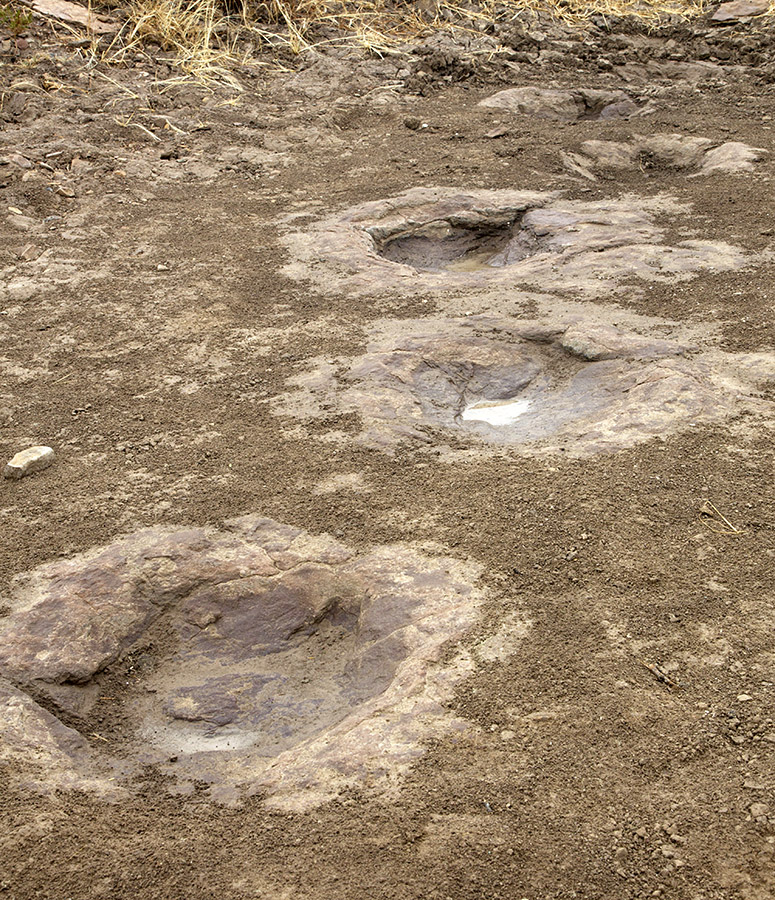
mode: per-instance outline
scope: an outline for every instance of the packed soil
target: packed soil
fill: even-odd
[[[757,380],[754,407],[731,404],[726,417],[692,423],[618,449],[575,459],[436,430],[385,451],[358,443],[363,424],[353,410],[298,419],[277,402],[320,364],[339,370],[365,353],[376,324],[495,313],[526,320],[578,317],[741,357],[775,352],[773,87],[765,65],[770,32],[745,21],[718,30],[718,50],[690,30],[646,38],[624,27],[566,65],[518,58],[499,67],[477,56],[372,60],[331,52],[290,73],[271,67],[240,73],[243,90],[170,81],[163,51],[140,53],[131,67],[96,66],[48,25],[35,25],[21,47],[4,45],[0,148],[0,447],[6,458],[35,443],[54,447],[57,461],[42,473],[2,484],[0,568],[5,583],[43,563],[68,558],[146,527],[216,527],[241,515],[260,515],[338,540],[364,555],[396,543],[480,569],[484,600],[475,625],[447,646],[445,660],[467,647],[476,663],[445,702],[463,727],[426,734],[413,764],[390,784],[356,783],[304,812],[276,809],[260,793],[217,803],[203,782],[184,794],[171,792],[168,772],[148,764],[117,800],[76,789],[31,790],[23,761],[0,767],[0,896],[7,898],[415,898],[765,900],[775,893],[775,643],[772,379]],[[350,290],[323,258],[298,275],[288,237],[342,211],[419,187],[548,192],[584,204],[624,197],[673,204],[655,216],[665,243],[720,241],[744,251],[744,264],[649,281],[634,274],[583,292],[523,283],[506,289],[385,285],[383,291]],[[749,171],[701,175],[649,162],[585,177],[562,162],[589,140],[627,142],[657,132],[741,142],[767,152]],[[650,112],[632,117],[560,121],[477,105],[501,88],[524,86],[624,90]],[[82,734],[96,750],[120,753],[124,727],[108,688],[135,678],[132,654],[112,665]],[[497,634],[500,652],[475,653]]]

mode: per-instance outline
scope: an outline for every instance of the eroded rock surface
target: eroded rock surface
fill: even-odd
[[[636,137],[630,142],[588,140],[581,145],[579,153],[563,153],[563,162],[569,170],[590,180],[596,180],[592,170],[599,169],[623,170],[639,168],[643,170],[663,169],[684,171],[693,175],[735,174],[753,171],[755,163],[764,157],[767,151],[734,141],[714,146],[714,142],[708,138],[687,136],[679,134],[657,134]]]
[[[684,344],[639,335],[607,325],[577,321],[556,324],[528,323],[506,318],[482,317],[455,323],[435,322],[419,327],[414,323],[386,324],[374,337],[363,356],[339,363],[347,369],[342,376],[331,363],[290,381],[298,390],[278,399],[274,411],[303,418],[338,413],[358,413],[363,427],[356,440],[365,445],[391,451],[402,441],[444,444],[453,438],[474,439],[496,445],[517,444],[530,454],[558,453],[581,456],[613,451],[698,422],[721,419],[735,409],[735,400],[746,396],[742,378],[762,367],[747,365],[742,373],[735,355],[703,354]]]
[[[161,765],[182,783],[209,781],[216,796],[228,796],[241,786],[276,794],[275,803],[301,807],[332,795],[346,782],[369,783],[401,768],[419,753],[418,742],[431,726],[443,729],[456,723],[440,706],[460,673],[454,666],[435,667],[441,646],[472,624],[479,599],[471,570],[450,559],[430,559],[406,548],[390,547],[359,554],[327,536],[317,536],[254,515],[230,523],[228,530],[151,528],[129,536],[91,553],[43,566],[15,583],[8,614],[0,625],[0,725],[6,737],[5,754],[50,767],[52,782],[87,786],[99,766],[114,765],[112,746],[86,743],[108,679],[111,709],[120,709],[109,735],[130,762]],[[68,727],[32,700],[33,695],[77,728]],[[111,677],[111,665],[123,668],[121,678]]]
[[[556,195],[513,191],[464,191],[447,188],[416,188],[396,197],[366,203],[318,221],[303,230],[289,230],[285,238],[293,261],[283,269],[289,276],[319,283],[324,288],[373,293],[395,288],[410,290],[510,287],[521,284],[599,294],[601,290],[615,290],[619,280],[635,276],[647,280],[682,279],[704,269],[726,270],[742,266],[746,258],[740,249],[721,242],[686,240],[667,247],[656,216],[686,211],[668,198],[637,199],[632,197],[584,203],[558,200]]]
[[[623,118],[628,117],[638,112],[639,108],[629,95],[622,91],[612,91],[592,89],[562,90],[546,89],[528,86],[503,90],[480,102],[480,106],[490,108],[501,109],[523,115],[558,121],[601,120]]]
[[[105,766],[101,766],[83,736],[63,723],[22,691],[0,676],[0,767],[13,763],[23,774],[23,779],[28,786],[43,791],[64,787],[94,790],[105,795],[114,793]]]

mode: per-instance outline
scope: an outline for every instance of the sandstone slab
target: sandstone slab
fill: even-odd
[[[0,676],[0,765],[7,766],[11,764],[22,773],[22,779],[26,786],[38,791],[47,792],[63,788],[90,789],[106,796],[116,792],[106,767],[96,760],[86,739],[75,730],[63,724],[59,719],[5,679]]]
[[[614,291],[622,279],[667,280],[686,278],[704,269],[726,270],[743,266],[745,257],[741,250],[722,242],[684,240],[674,245],[663,244],[663,231],[657,223],[657,214],[673,214],[682,209],[668,198],[639,199],[630,197],[592,202],[561,201],[554,194],[512,191],[467,191],[445,188],[416,188],[396,197],[367,203],[321,219],[299,231],[288,226],[285,237],[292,261],[283,269],[288,276],[318,284],[323,289],[376,293],[395,289],[403,291],[510,288],[517,285],[534,286],[544,290],[565,289],[597,295],[602,291]]]
[[[762,159],[767,152],[761,148],[754,148],[740,142],[727,142],[714,146],[714,142],[708,138],[687,136],[679,134],[636,135],[631,142],[589,140],[582,143],[579,154],[564,154],[563,158],[565,167],[576,174],[594,180],[593,170],[598,169],[624,170],[639,169],[645,172],[663,169],[685,172],[690,175],[739,174],[753,171],[755,163]]]
[[[590,322],[531,323],[497,317],[476,317],[459,322],[385,323],[373,336],[364,355],[321,366],[290,381],[295,390],[276,400],[275,413],[310,419],[336,413],[358,413],[363,430],[353,439],[367,446],[393,452],[402,443],[433,443],[443,447],[451,440],[468,440],[481,447],[511,445],[530,455],[561,454],[580,457],[615,451],[698,423],[723,419],[746,397],[746,382],[740,378],[740,360],[735,356],[705,355],[688,345]],[[746,367],[752,389],[757,367]]]
[[[766,155],[767,151],[761,148],[755,148],[740,142],[727,142],[707,151],[700,167],[700,174],[732,174],[740,172],[748,172],[754,170],[754,164],[760,160]]]
[[[711,22],[717,24],[731,24],[737,21],[766,14],[769,9],[769,3],[764,0],[730,0],[730,2],[721,3],[710,18]]]
[[[10,709],[0,715],[8,729],[24,713],[34,725],[29,733],[79,781],[94,779],[97,764],[116,767],[112,754],[100,744],[88,747],[89,723],[108,682],[111,703],[120,704],[110,737],[120,742],[130,765],[157,764],[182,783],[210,782],[214,796],[233,797],[243,790],[270,793],[278,805],[305,806],[335,794],[345,783],[374,783],[405,768],[420,752],[418,744],[430,727],[443,730],[460,724],[441,707],[463,669],[437,665],[443,645],[473,624],[479,601],[475,570],[451,559],[430,559],[406,547],[384,547],[360,554],[327,536],[317,536],[254,515],[231,522],[226,529],[146,529],[93,552],[43,566],[16,582],[8,599],[10,614],[0,620],[0,673],[8,685]],[[68,728],[50,713],[36,712],[35,696],[79,729]],[[20,738],[12,738],[15,755],[37,759]],[[124,675],[110,679],[116,665]]]
[[[592,89],[560,90],[546,89],[535,87],[520,87],[501,91],[482,101],[478,105],[487,108],[501,109],[518,114],[557,121],[603,120],[626,118],[638,112],[639,108],[629,95],[622,91],[611,91]]]

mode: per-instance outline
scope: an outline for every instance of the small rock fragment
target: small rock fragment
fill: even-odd
[[[49,467],[55,459],[55,454],[52,448],[44,446],[34,446],[18,453],[11,459],[5,467],[3,474],[5,478],[20,479],[26,475],[41,471]]]
[[[27,158],[17,153],[11,153],[6,158],[9,162],[20,168],[31,169],[33,165]]]
[[[758,779],[746,779],[744,782],[744,788],[751,790],[756,790],[758,791],[766,789],[764,782]]]
[[[749,810],[752,816],[756,818],[767,816],[769,809],[769,804],[760,802],[750,804]]]
[[[28,231],[36,225],[35,220],[30,217],[22,215],[11,214],[7,218],[8,225],[13,228],[20,231]]]
[[[561,157],[564,167],[573,174],[578,175],[590,181],[597,181],[596,177],[592,173],[589,167],[590,160],[576,153],[566,152],[561,152]]]
[[[17,257],[22,260],[29,261],[37,259],[43,251],[31,243],[29,243],[21,247],[16,248],[14,252]]]

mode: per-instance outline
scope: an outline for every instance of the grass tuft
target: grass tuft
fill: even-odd
[[[463,30],[478,33],[492,31],[496,24],[506,24],[525,12],[549,14],[562,22],[581,26],[592,17],[632,17],[654,27],[669,17],[690,20],[706,12],[709,0],[130,0],[128,22],[102,58],[117,61],[141,47],[144,41],[154,41],[173,54],[175,64],[185,72],[204,80],[236,81],[228,71],[248,59],[237,51],[237,40],[260,47],[269,47],[295,55],[326,44],[353,44],[379,55],[394,52],[399,46],[439,31]]]
[[[26,9],[10,3],[0,6],[0,31],[8,33],[12,37],[16,38],[25,32],[31,23],[32,19],[32,13]]]

